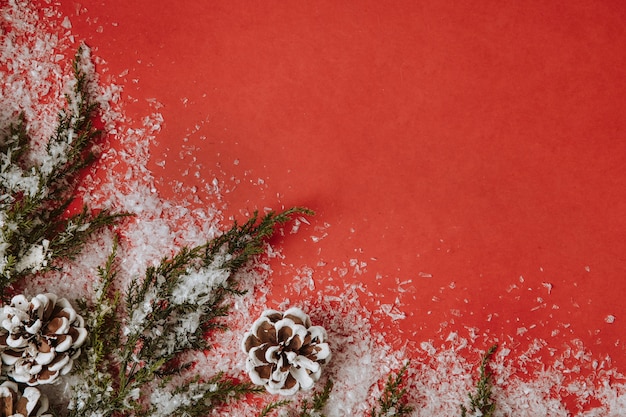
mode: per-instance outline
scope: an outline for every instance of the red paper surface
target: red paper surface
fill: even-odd
[[[626,369],[623,332],[626,260],[625,128],[626,6],[620,1],[521,2],[471,1],[439,2],[290,2],[110,0],[81,2],[64,1],[59,9],[71,18],[72,31],[103,59],[97,70],[114,77],[124,88],[123,98],[139,118],[147,113],[150,98],[162,103],[163,128],[151,152],[150,168],[158,179],[158,193],[173,201],[184,198],[175,191],[176,182],[197,187],[197,197],[210,202],[214,178],[224,190],[225,213],[241,220],[254,209],[306,206],[317,212],[296,234],[277,239],[285,259],[271,261],[274,272],[273,304],[310,298],[348,283],[363,282],[362,302],[375,312],[384,304],[396,305],[406,319],[378,321],[376,329],[394,334],[393,343],[445,339],[450,331],[476,327],[488,340],[545,340],[556,349],[579,339],[599,357],[609,354],[618,368]],[[309,271],[316,287],[299,292],[291,289],[293,278]]]

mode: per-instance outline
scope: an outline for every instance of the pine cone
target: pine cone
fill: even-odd
[[[55,294],[40,294],[28,301],[23,295],[15,296],[9,305],[0,309],[0,356],[6,372],[13,380],[30,385],[46,384],[54,382],[58,376],[68,373],[73,366],[73,362],[80,354],[80,347],[86,339],[87,331],[84,327],[84,320],[76,312],[65,298],[58,299]]]
[[[11,381],[7,381],[0,385],[0,417],[52,417],[52,414],[45,414],[48,410],[48,398],[40,393],[39,389],[32,387],[27,387],[21,392],[17,384]]]
[[[292,308],[283,313],[273,310],[266,310],[262,315],[253,325],[251,331],[245,333],[242,343],[242,349],[247,355],[246,368],[253,383],[265,386],[268,391],[273,394],[292,395],[300,389],[306,390],[312,388],[314,384],[320,377],[322,365],[328,362],[331,354],[327,339],[326,331],[321,326],[312,326],[308,315],[298,308]]]

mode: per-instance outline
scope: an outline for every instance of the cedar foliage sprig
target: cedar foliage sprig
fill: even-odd
[[[217,407],[230,402],[237,402],[249,394],[263,391],[262,387],[256,386],[249,382],[239,382],[225,377],[223,373],[220,372],[203,382],[197,377],[181,385],[169,388],[167,378],[158,389],[153,391],[152,397],[157,393],[165,399],[160,403],[151,405],[148,409],[137,409],[134,416],[139,417],[173,416],[178,417],[205,416]],[[171,410],[163,410],[171,403],[179,405]]]
[[[496,408],[496,404],[492,397],[493,382],[491,373],[487,368],[490,361],[498,346],[495,344],[482,356],[481,364],[479,369],[480,375],[476,385],[475,393],[468,395],[470,403],[468,408],[461,404],[461,417],[467,417],[476,413],[484,417],[493,417]],[[468,414],[468,412],[473,414]]]
[[[330,396],[333,386],[332,380],[328,380],[321,392],[316,392],[313,396],[310,402],[306,399],[302,402],[300,413],[297,417],[325,417],[325,414],[323,414],[323,410],[329,400]]]
[[[56,131],[46,143],[45,154],[38,162],[30,146],[33,140],[28,133],[27,124],[24,114],[19,114],[17,122],[4,129],[0,135],[0,297],[4,297],[5,289],[22,277],[32,273],[43,272],[59,267],[59,260],[70,259],[77,255],[87,240],[102,227],[113,224],[123,215],[104,210],[95,213],[85,205],[79,213],[68,215],[66,210],[77,200],[73,192],[77,186],[79,172],[95,160],[93,146],[103,133],[92,124],[99,107],[92,99],[90,91],[92,74],[88,73],[89,50],[81,46],[73,62],[74,77],[72,89],[66,96],[67,105],[59,114]]]
[[[113,374],[117,366],[114,354],[120,345],[120,324],[117,319],[118,309],[120,302],[120,293],[112,288],[118,273],[116,259],[118,247],[117,239],[113,243],[113,248],[104,266],[98,267],[97,273],[98,279],[94,286],[94,299],[92,304],[84,300],[79,301],[80,309],[84,312],[85,324],[89,331],[89,343],[85,353],[78,362],[78,371],[89,386],[75,388],[77,393],[71,401],[69,407],[69,416],[75,416],[82,415],[75,410],[84,410],[97,409],[102,411],[104,415],[111,415],[115,410],[114,392],[111,388],[115,383]]]
[[[292,400],[278,400],[280,401],[275,401],[271,402],[264,407],[257,416],[258,417],[266,417],[270,416],[272,412],[279,409],[291,404]]]
[[[314,392],[311,398],[303,400],[298,410],[291,410],[287,412],[289,416],[298,417],[325,417],[324,410],[329,399],[334,385],[332,380],[328,380],[322,390]],[[284,407],[292,403],[292,400],[280,400],[267,404],[256,417],[267,417],[274,411]]]
[[[378,401],[378,411],[375,406],[370,413],[370,417],[400,417],[405,416],[413,411],[413,407],[408,405],[406,398],[407,390],[405,386],[405,378],[409,365],[409,361],[394,375],[389,375],[382,394]]]
[[[174,377],[181,379],[180,375],[192,365],[180,358],[184,352],[210,349],[210,331],[225,328],[219,319],[229,313],[226,296],[242,294],[233,276],[252,256],[263,252],[267,239],[274,234],[277,225],[287,222],[296,214],[313,214],[308,209],[293,208],[279,213],[269,212],[262,216],[255,212],[243,225],[234,224],[232,228],[205,244],[190,248],[184,248],[174,255],[147,269],[144,278],[132,280],[128,287],[123,308],[119,306],[119,294],[110,291],[112,281],[115,277],[114,252],[100,272],[100,298],[96,300],[96,307],[87,309],[87,322],[94,326],[90,330],[92,345],[87,351],[88,363],[83,375],[97,380],[88,385],[75,387],[70,416],[94,415],[109,416],[119,413],[134,416],[156,417],[161,415],[202,416],[220,405],[248,394],[260,392],[261,388],[248,383],[234,381],[219,373],[205,381],[195,378],[176,384],[174,390],[167,388]],[[139,399],[148,397],[151,403],[146,406]],[[168,409],[172,404],[179,404],[173,409]]]

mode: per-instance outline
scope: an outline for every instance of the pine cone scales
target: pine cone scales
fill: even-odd
[[[51,383],[60,375],[68,373],[73,365],[73,361],[80,353],[80,347],[85,341],[87,334],[82,317],[78,315],[67,300],[63,298],[57,299],[55,294],[40,294],[28,301],[22,294],[13,298],[10,305],[4,307],[0,312],[0,356],[6,372],[15,381],[32,385]]]
[[[272,394],[292,395],[300,389],[306,390],[311,388],[321,375],[322,366],[330,360],[330,351],[325,330],[319,326],[312,326],[309,317],[301,310],[297,308],[292,308],[283,313],[273,310],[267,310],[262,315],[253,325],[251,331],[245,334],[242,344],[243,351],[247,354],[246,368],[253,383],[264,386]]]
[[[48,398],[40,393],[39,390],[33,387],[26,387],[23,392],[20,392],[18,386],[15,382],[7,381],[0,385],[0,417],[51,417],[51,414],[44,414],[48,411],[49,403]]]

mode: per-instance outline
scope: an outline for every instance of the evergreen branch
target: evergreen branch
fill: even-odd
[[[314,393],[311,399],[304,399],[301,404],[298,412],[297,410],[297,417],[325,417],[323,410],[328,402],[333,386],[333,382],[329,379],[321,392],[317,391]],[[266,405],[256,417],[268,417],[272,411],[274,411],[291,403],[291,400],[282,400],[280,401],[272,402]],[[292,410],[289,415],[296,416],[296,411]]]
[[[128,350],[122,358],[123,365],[135,357],[139,360],[148,363],[155,357],[170,359],[188,349],[203,349],[207,347],[206,342],[202,336],[207,330],[223,328],[216,320],[226,315],[229,307],[223,304],[226,295],[241,294],[236,288],[236,283],[230,279],[231,275],[255,254],[263,253],[265,240],[274,233],[276,225],[286,222],[294,213],[311,213],[306,209],[294,208],[278,214],[271,212],[259,219],[256,212],[242,227],[236,223],[226,232],[210,242],[193,248],[184,248],[171,258],[164,258],[158,266],[148,268],[145,277],[141,282],[133,281],[127,293],[126,308],[130,316],[126,329],[128,346],[141,345],[139,352]],[[197,322],[192,323],[185,333],[180,333],[181,323],[186,323],[195,313]],[[158,336],[153,330],[158,329]]]
[[[143,278],[132,280],[126,292],[124,320],[117,313],[118,295],[109,291],[116,272],[113,252],[99,273],[101,279],[97,301],[111,316],[97,312],[88,320],[92,325],[92,342],[89,355],[91,364],[97,364],[101,375],[96,383],[76,389],[71,416],[91,414],[110,416],[116,413],[139,416],[181,415],[200,416],[220,405],[249,394],[262,391],[262,387],[230,380],[219,373],[204,383],[196,379],[183,385],[173,394],[169,391],[152,391],[155,404],[162,404],[167,395],[179,395],[181,407],[161,415],[162,407],[146,406],[138,399],[143,395],[147,395],[158,381],[167,382],[174,375],[189,369],[191,364],[181,360],[181,354],[190,350],[202,350],[209,347],[205,336],[208,330],[225,328],[218,318],[228,315],[229,305],[225,302],[227,296],[241,294],[233,275],[250,257],[263,251],[267,240],[275,231],[277,225],[286,222],[296,213],[311,213],[307,210],[296,208],[277,214],[271,212],[260,218],[256,214],[242,226],[236,225],[218,237],[200,246],[182,249],[172,257],[163,258],[159,264],[148,268]],[[115,323],[109,327],[117,330],[115,334],[104,332],[109,316]],[[82,375],[89,376],[97,369],[93,367]],[[102,344],[108,344],[113,350],[104,349]],[[107,402],[97,401],[105,397]]]
[[[16,123],[1,131],[6,132],[0,139],[0,297],[4,297],[5,289],[26,275],[57,269],[61,260],[73,258],[93,234],[102,228],[116,223],[124,214],[116,214],[106,210],[93,215],[87,206],[77,215],[68,215],[67,211],[76,199],[74,192],[79,179],[78,174],[94,161],[93,145],[103,133],[94,127],[93,120],[97,114],[98,108],[91,95],[91,74],[87,72],[89,56],[88,49],[81,47],[76,55],[73,63],[74,78],[72,91],[66,95],[67,107],[59,112],[58,124],[55,132],[46,144],[44,157],[39,160],[30,150],[31,139],[28,134],[24,115],[20,114]]]
[[[86,325],[89,331],[89,342],[80,358],[78,369],[82,374],[88,385],[83,387],[78,386],[74,388],[76,395],[69,407],[69,416],[82,416],[82,410],[95,408],[100,409],[104,408],[107,412],[102,415],[109,415],[119,408],[111,390],[114,384],[114,379],[111,373],[115,371],[114,352],[120,347],[120,324],[116,317],[120,300],[120,294],[112,288],[118,272],[116,262],[118,243],[116,239],[112,250],[104,266],[98,267],[97,274],[99,281],[94,284],[94,299],[92,304],[84,300],[79,302],[79,306],[84,313]]]
[[[272,412],[286,406],[292,402],[289,400],[281,400],[279,401],[271,402],[264,407],[257,416],[258,417],[268,417],[270,414]]]
[[[317,392],[314,394],[310,405],[307,399],[304,400],[302,404],[300,413],[297,417],[326,417],[322,412],[328,401],[333,387],[333,382],[329,379],[321,392]]]
[[[233,227],[225,233],[206,246],[205,253],[205,262],[212,263],[213,257],[225,248],[227,253],[231,255],[231,259],[223,266],[233,271],[237,269],[247,262],[253,256],[262,253],[264,249],[263,244],[265,240],[274,234],[276,225],[283,224],[290,220],[294,214],[314,215],[314,212],[308,209],[300,207],[295,207],[279,213],[272,212],[265,214],[259,222],[257,210],[247,222],[240,226],[235,222]]]
[[[128,337],[127,345],[133,347],[127,349],[121,360],[123,367],[134,360],[150,364],[155,358],[164,359],[166,363],[182,352],[192,349],[203,349],[207,347],[203,334],[208,330],[221,328],[215,320],[228,314],[228,307],[223,304],[224,298],[231,293],[237,294],[236,285],[230,278],[250,257],[263,251],[265,240],[274,233],[276,225],[286,222],[296,213],[310,212],[304,209],[294,208],[278,214],[271,212],[259,219],[256,212],[242,227],[235,223],[229,230],[210,242],[193,248],[184,248],[171,258],[164,258],[158,266],[148,268],[142,282],[133,281],[127,294],[126,308],[131,318],[125,328]],[[187,329],[181,327],[181,323],[188,323]],[[195,316],[190,324],[190,316]]]
[[[122,218],[132,216],[132,214],[126,213],[113,213],[108,210],[102,210],[96,213],[90,213],[89,208],[85,205],[80,213],[64,218],[55,222],[51,219],[51,227],[59,230],[54,239],[50,241],[49,250],[55,255],[55,259],[73,259],[77,256],[84,245],[94,233],[107,226],[115,224]],[[43,240],[47,234],[45,230],[41,232],[36,230],[32,233],[40,233]],[[56,263],[52,263],[50,267],[56,267]]]
[[[198,377],[171,390],[166,384],[153,391],[150,398],[151,406],[147,411],[138,414],[138,416],[155,417],[166,417],[173,416],[177,417],[200,416],[208,415],[213,410],[230,402],[237,402],[247,395],[260,393],[264,389],[247,382],[239,382],[226,378],[221,372],[202,383]]]
[[[473,394],[468,394],[470,402],[469,409],[462,405],[461,406],[461,417],[468,417],[477,413],[484,417],[493,417],[496,409],[496,404],[492,398],[492,388],[493,390],[492,374],[486,369],[489,363],[498,346],[495,344],[483,355],[480,367],[480,376],[476,386],[476,392]],[[468,414],[468,412],[473,414]]]
[[[98,104],[92,100],[90,89],[91,85],[91,75],[84,70],[91,65],[88,49],[81,46],[78,51],[73,62],[74,82],[72,93],[66,94],[67,108],[59,112],[59,123],[55,134],[47,144],[48,154],[52,157],[49,163],[44,163],[41,169],[46,175],[42,178],[45,185],[51,189],[49,196],[63,194],[71,185],[66,180],[72,177],[95,160],[95,155],[91,149],[92,143],[102,135],[102,131],[94,127],[93,121],[98,109]]]
[[[408,415],[409,413],[413,411],[413,407],[406,404],[406,398],[407,390],[404,386],[404,379],[408,369],[409,363],[408,361],[398,372],[395,376],[389,375],[382,394],[378,401],[379,410],[377,411],[375,406],[372,410],[370,414],[371,417],[400,417]]]
[[[0,153],[2,154],[3,172],[11,165],[18,165],[22,163],[23,157],[29,149],[29,145],[30,139],[27,133],[25,117],[24,113],[19,113],[17,124],[11,124],[8,129],[8,133],[4,134],[0,138]],[[3,195],[6,193],[5,185],[3,182],[0,186]]]
[[[118,246],[118,242],[116,238],[112,251],[103,267],[98,267],[98,275],[100,282],[95,288],[96,301],[95,306],[88,311],[93,311],[90,316],[92,323],[90,327],[91,342],[96,356],[92,365],[94,373],[100,370],[105,359],[111,356],[114,350],[119,344],[119,332],[120,328],[119,324],[115,319],[115,315],[118,309],[120,300],[120,295],[118,291],[111,292],[114,281],[117,276],[117,271],[115,262]]]

